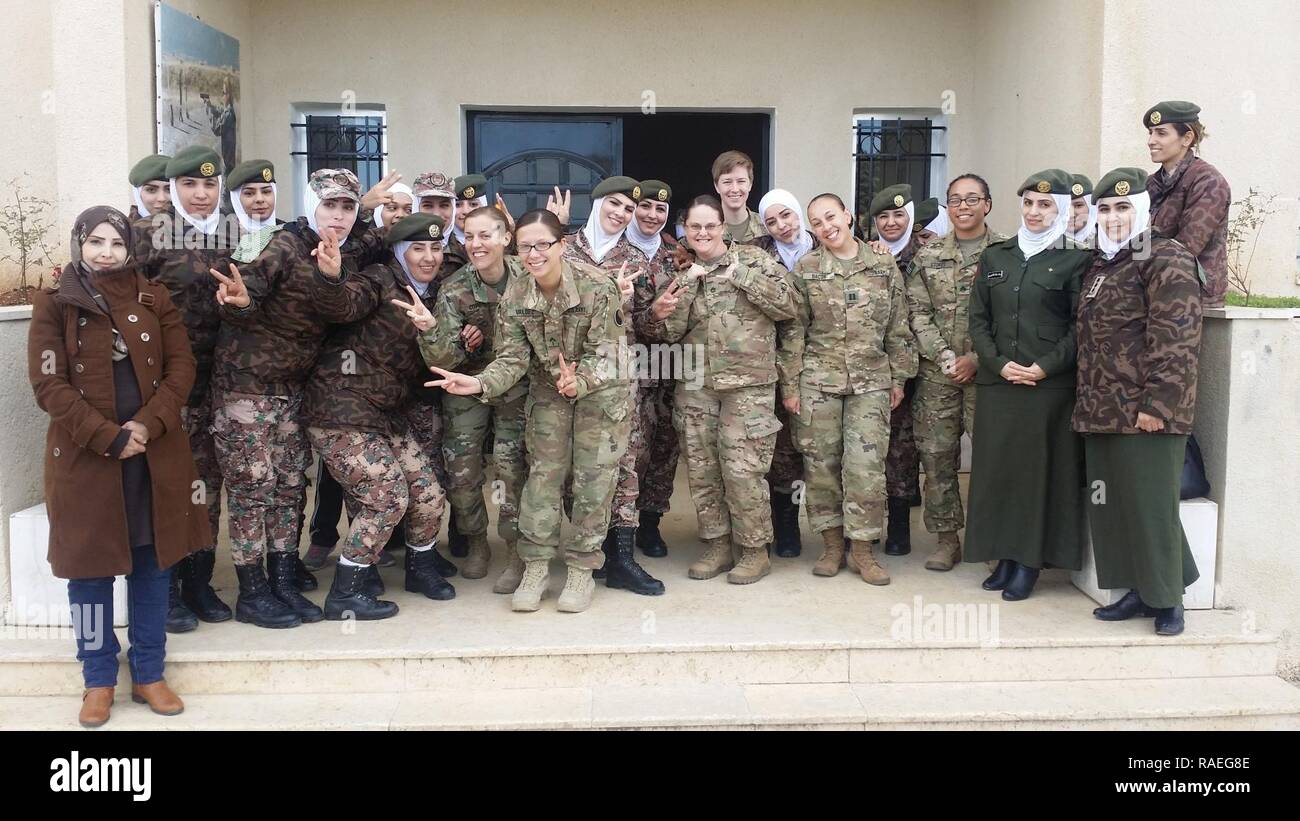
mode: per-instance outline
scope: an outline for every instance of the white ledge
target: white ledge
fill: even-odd
[[[1221,308],[1213,308],[1204,310],[1203,314],[1204,318],[1223,319],[1291,319],[1300,318],[1300,308],[1276,308],[1256,307],[1226,306]]]
[[[31,318],[32,314],[32,307],[29,303],[25,305],[7,306],[0,306],[0,321],[13,320],[26,320]]]

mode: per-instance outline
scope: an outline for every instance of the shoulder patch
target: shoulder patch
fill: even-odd
[[[238,247],[232,256],[233,261],[241,263],[251,263],[258,257],[270,242],[274,234],[281,229],[281,225],[271,225],[251,233],[246,234],[240,239]]]

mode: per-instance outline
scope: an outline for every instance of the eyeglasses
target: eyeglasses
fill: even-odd
[[[969,207],[974,207],[986,199],[981,196],[976,196],[972,195],[964,198],[954,196],[947,199],[946,203],[948,207],[954,208],[963,203]]]
[[[551,248],[558,244],[558,241],[544,241],[531,244],[518,244],[518,250],[521,256],[528,256],[535,250],[543,254],[547,253]]]
[[[721,227],[720,223],[699,224],[697,223],[688,223],[685,227],[690,233],[695,234],[703,233],[710,234],[714,233]]]

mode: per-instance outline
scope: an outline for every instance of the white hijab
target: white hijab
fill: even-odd
[[[394,183],[389,190],[390,194],[405,194],[411,201],[412,209],[412,213],[418,213],[419,209],[418,204],[411,188],[403,183]],[[375,208],[374,213],[375,222],[378,227],[386,227],[384,220],[384,206],[381,204]]]
[[[799,258],[809,252],[813,246],[813,239],[808,230],[802,208],[792,193],[783,189],[773,189],[765,194],[760,200],[758,211],[760,220],[766,220],[768,209],[775,204],[789,209],[799,216],[800,225],[796,243],[785,243],[773,236],[774,243],[784,266],[792,271]]]
[[[945,206],[941,204],[938,207],[938,215],[926,225],[925,225],[922,230],[934,232],[940,238],[946,236],[951,229],[951,224],[947,210]]]
[[[643,234],[634,215],[624,232],[630,243],[642,251],[648,259],[653,259],[662,245],[662,236],[658,230],[651,235]]]
[[[319,235],[319,228],[316,215],[316,211],[322,201],[318,195],[309,185],[305,192],[306,218],[310,227]],[[342,246],[349,240],[349,236],[345,235],[344,237],[339,238],[339,245]]]
[[[624,230],[611,234],[607,233],[600,224],[600,218],[601,208],[607,197],[599,197],[593,201],[590,213],[582,232],[589,243],[594,261],[599,264],[617,243],[620,237],[624,235]]]
[[[171,178],[169,182],[170,198],[176,213],[197,230],[206,235],[211,235],[215,233],[220,223],[221,215],[220,208],[214,205],[212,213],[206,217],[200,218],[190,214],[182,206],[178,193],[177,178]],[[223,194],[224,184],[221,176],[216,177],[218,185],[216,200],[218,205]]]
[[[907,202],[904,208],[908,218],[906,226],[901,236],[894,242],[886,242],[892,255],[896,257],[905,250],[912,238],[912,231],[915,216],[914,202]],[[878,227],[876,232],[880,233]]]
[[[401,241],[393,244],[392,251],[395,257],[412,287],[420,297],[424,297],[432,283],[422,283],[412,276],[409,266],[405,258],[405,254],[414,243],[414,241]]]
[[[449,241],[451,234],[455,235],[459,242],[463,245],[466,243],[465,235],[462,227],[458,225],[455,216],[456,210],[459,210],[459,206],[455,198],[453,198],[453,210],[452,231],[447,235],[447,239],[444,244]],[[484,207],[488,205],[488,199],[486,194],[473,200],[475,208]]]
[[[1102,230],[1097,231],[1098,247],[1107,260],[1111,259],[1134,239],[1138,237],[1148,229],[1150,220],[1150,196],[1145,190],[1125,197],[1133,206],[1135,211],[1130,232],[1123,240],[1117,242],[1110,239],[1106,231]]]
[[[1097,208],[1093,201],[1091,193],[1083,195],[1088,208],[1088,218],[1084,227],[1075,233],[1071,233],[1069,236],[1077,242],[1084,243],[1088,243],[1091,239],[1096,227],[1097,217]]]
[[[1024,222],[1023,214],[1017,236],[1019,246],[1026,261],[1040,252],[1054,246],[1066,233],[1070,215],[1071,196],[1067,194],[1051,194],[1058,211],[1057,216],[1048,228],[1037,234],[1029,231]]]
[[[141,188],[144,186],[132,186],[132,192],[133,200],[138,212],[141,217],[150,217],[152,214],[143,201],[141,194]]]
[[[228,192],[232,209],[244,231],[250,233],[256,232],[262,228],[275,223],[275,208],[273,207],[271,216],[265,220],[252,218],[243,207],[240,198],[240,192],[243,186]],[[277,183],[271,182],[273,197],[278,206],[278,190]],[[251,184],[261,185],[266,183],[256,182]]]

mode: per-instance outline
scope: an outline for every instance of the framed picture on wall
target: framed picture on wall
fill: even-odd
[[[239,40],[161,2],[155,2],[155,55],[157,152],[170,155],[187,146],[198,144],[210,146],[221,154],[225,168],[229,170],[240,161],[237,133],[237,121],[240,97]]]

